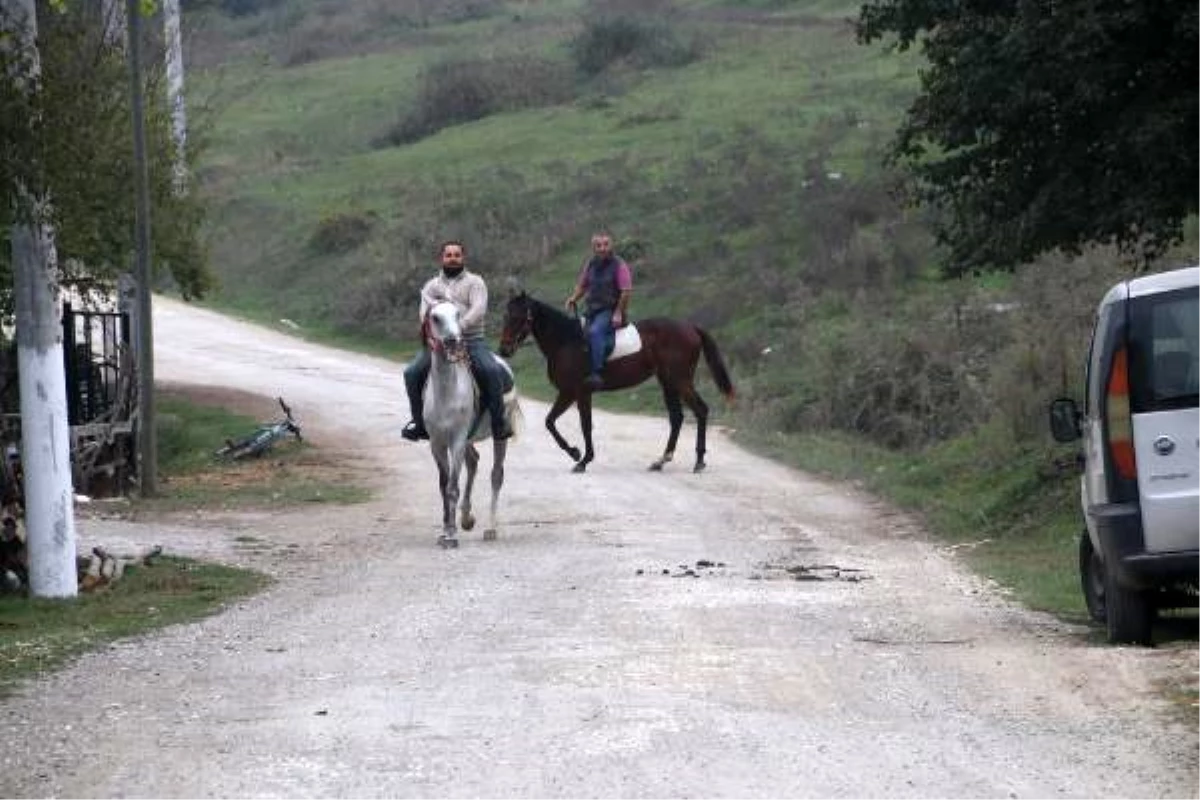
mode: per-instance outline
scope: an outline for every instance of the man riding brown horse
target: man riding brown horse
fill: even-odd
[[[601,391],[615,391],[636,386],[652,377],[658,379],[670,424],[666,450],[649,468],[660,471],[672,459],[684,417],[683,406],[690,408],[696,419],[696,460],[692,469],[697,472],[705,469],[706,434],[709,409],[694,385],[697,362],[703,357],[721,394],[731,402],[736,392],[715,340],[706,330],[692,322],[661,318],[645,318],[621,331],[618,351],[606,363]],[[592,434],[592,401],[597,388],[584,383],[590,371],[594,374],[578,320],[517,289],[507,304],[499,354],[510,357],[525,339],[532,339],[546,360],[548,377],[558,392],[544,421],[556,443],[575,461],[574,471],[583,473],[594,457]],[[556,419],[573,404],[577,406],[584,443],[584,452],[568,444],[556,427]]]
[[[606,357],[613,349],[616,330],[627,322],[627,310],[632,288],[632,275],[628,264],[613,252],[611,235],[604,230],[594,234],[592,238],[593,255],[583,266],[574,289],[565,301],[565,308],[573,311],[579,300],[586,297],[585,318],[590,356],[590,372],[584,383],[594,389],[603,387],[602,371]]]

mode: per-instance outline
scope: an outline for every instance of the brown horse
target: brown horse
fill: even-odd
[[[594,391],[584,383],[589,371],[586,340],[579,321],[521,291],[508,300],[499,353],[508,358],[527,337],[532,336],[547,361],[548,376],[558,393],[546,417],[546,426],[556,442],[576,463],[574,472],[583,472],[594,457],[592,438],[592,392],[631,388],[654,376],[659,380],[669,417],[670,431],[665,452],[649,469],[659,470],[672,459],[683,420],[681,401],[691,409],[697,421],[696,460],[693,471],[701,472],[706,466],[704,461],[708,407],[694,387],[694,374],[702,352],[718,388],[729,401],[734,399],[734,388],[715,342],[707,332],[693,323],[653,317],[636,323],[636,332],[640,337],[640,350],[608,360],[602,373],[603,385]],[[569,445],[556,428],[555,421],[573,403],[577,404],[585,447],[582,459],[578,448]]]

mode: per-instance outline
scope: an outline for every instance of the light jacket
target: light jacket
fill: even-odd
[[[419,315],[419,319],[423,323],[430,308],[438,302],[447,301],[455,303],[458,307],[463,334],[465,340],[481,340],[485,338],[485,322],[488,300],[488,292],[485,281],[480,276],[465,269],[455,278],[448,278],[441,272],[426,282],[422,288]]]

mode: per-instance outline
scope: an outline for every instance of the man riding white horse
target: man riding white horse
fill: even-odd
[[[438,468],[438,486],[442,497],[443,529],[438,541],[443,548],[458,547],[458,526],[455,520],[456,510],[461,510],[461,525],[464,530],[472,530],[475,520],[472,511],[471,495],[480,459],[475,442],[488,438],[487,432],[475,432],[481,420],[479,398],[471,368],[457,304],[449,301],[439,301],[433,305],[426,319],[426,338],[431,354],[431,366],[422,405],[423,417],[430,441],[430,450]],[[495,540],[498,530],[498,505],[504,479],[504,466],[509,439],[493,437],[493,459],[491,477],[490,525],[484,532],[484,541]],[[510,427],[519,418],[520,412],[510,369],[500,361],[506,380],[506,388],[514,388],[513,397],[506,403]],[[460,475],[464,465],[467,473],[465,490],[460,493]]]
[[[509,439],[513,433],[504,415],[503,394],[507,375],[485,342],[485,322],[488,304],[488,291],[484,278],[465,269],[465,246],[456,239],[443,242],[440,252],[441,272],[426,282],[421,291],[419,316],[423,327],[429,311],[437,302],[446,301],[454,303],[459,309],[459,320],[469,355],[472,371],[480,391],[481,406],[489,411],[492,423],[492,437],[498,440]],[[413,418],[402,431],[402,436],[411,442],[429,438],[423,418],[423,392],[430,370],[430,354],[425,346],[404,371],[404,378]]]

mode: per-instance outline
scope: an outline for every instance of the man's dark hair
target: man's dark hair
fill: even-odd
[[[461,241],[453,238],[445,240],[440,244],[437,252],[440,257],[443,254],[447,246],[456,245],[460,247],[465,257],[466,253],[466,245]]]

